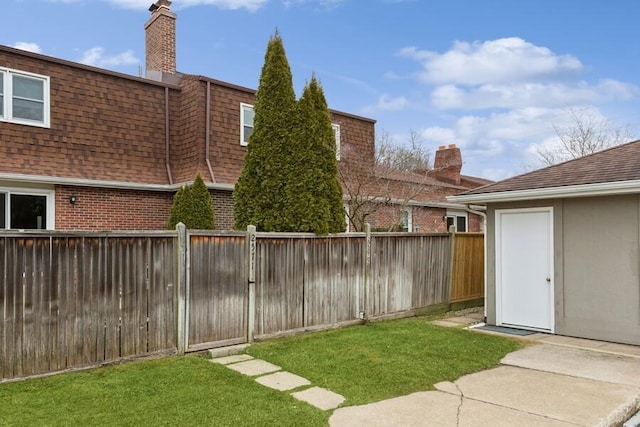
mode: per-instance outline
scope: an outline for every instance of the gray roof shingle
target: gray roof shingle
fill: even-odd
[[[460,194],[460,196],[516,191],[555,188],[560,187],[614,182],[640,180],[640,139],[621,145],[617,146],[589,155],[513,177],[491,184],[480,187]]]

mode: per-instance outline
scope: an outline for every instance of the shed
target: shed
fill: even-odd
[[[640,140],[491,184],[448,198],[452,202],[486,206],[486,324],[538,331],[562,335],[640,345]]]

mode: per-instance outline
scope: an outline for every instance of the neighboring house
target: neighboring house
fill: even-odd
[[[509,179],[448,198],[457,203],[482,204],[487,206],[486,250],[487,254],[486,306],[488,323],[571,336],[640,345],[640,140]]]
[[[254,90],[202,76],[181,73],[176,70],[176,16],[169,8],[171,1],[159,0],[150,8],[151,16],[146,25],[146,78],[135,77],[8,47],[0,46],[0,181],[0,229],[160,229],[165,227],[174,194],[180,186],[191,183],[198,173],[202,175],[212,195],[217,229],[231,229],[233,224],[233,187],[240,174],[253,121]],[[331,110],[340,168],[348,167],[352,159],[374,159],[375,120]],[[447,204],[439,193],[437,215],[445,220],[449,208],[463,205]],[[409,231],[421,226],[415,215]],[[450,195],[460,190],[446,183]],[[467,215],[463,209],[454,214]],[[425,225],[420,231],[430,231]]]

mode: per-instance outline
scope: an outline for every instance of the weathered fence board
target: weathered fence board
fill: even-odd
[[[477,233],[455,233],[452,275],[451,301],[454,302],[483,298],[484,296],[484,238],[483,234]]]
[[[311,238],[306,240],[305,251],[304,286],[304,326],[328,325],[350,320],[357,319],[362,303],[360,297],[364,280],[364,238],[337,236],[330,238]]]
[[[409,235],[381,234],[372,236],[372,281],[368,295],[367,313],[371,316],[376,316],[419,308],[448,302],[449,294],[448,276],[449,266],[449,235],[427,235],[415,234]]]
[[[87,234],[39,233],[0,236],[0,317],[3,321],[0,327],[0,378],[12,378],[96,364],[121,358],[174,348],[173,332],[174,328],[173,286],[175,275],[174,232],[167,235],[114,236]],[[161,297],[150,300],[152,285]],[[155,323],[165,330],[160,332],[151,331]],[[157,333],[164,338],[156,340],[149,337]]]
[[[270,237],[258,236],[256,243],[256,316],[255,335],[264,335],[303,327],[303,312],[304,290],[303,286],[304,264],[304,241],[299,238]]]
[[[248,283],[247,272],[247,247],[245,233],[219,234],[196,232],[188,232],[190,275],[188,289],[188,350],[196,350],[203,347],[211,347],[246,342],[247,338],[247,326],[246,322]]]

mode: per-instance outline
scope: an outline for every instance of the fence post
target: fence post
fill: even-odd
[[[450,235],[450,245],[449,268],[449,276],[448,281],[449,287],[448,304],[450,310],[451,305],[454,282],[453,278],[454,274],[455,245],[455,241],[456,229],[455,225],[451,225],[448,230]]]
[[[185,354],[187,338],[186,337],[186,306],[187,266],[187,245],[186,226],[181,222],[176,225],[176,229],[178,233],[178,282],[176,291],[177,293],[177,352],[181,355]]]
[[[248,264],[249,271],[248,278],[248,291],[247,336],[248,343],[253,343],[254,339],[255,321],[255,303],[256,305],[255,284],[256,256],[256,227],[250,224],[247,228],[248,251],[249,249]]]
[[[363,298],[364,301],[363,306],[363,310],[359,314],[360,319],[367,321],[369,314],[369,291],[371,276],[371,250],[372,252],[371,243],[371,227],[369,223],[365,223],[365,262]]]

